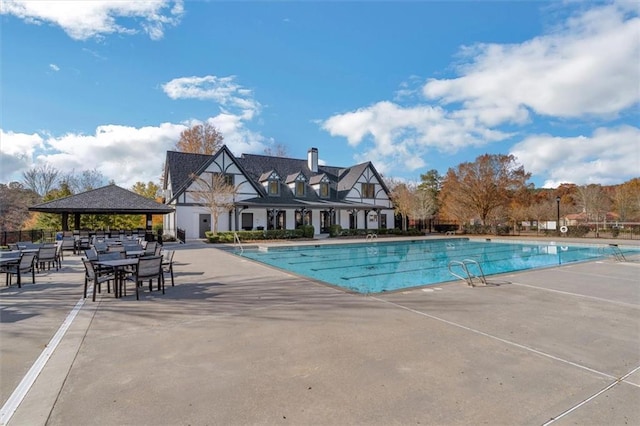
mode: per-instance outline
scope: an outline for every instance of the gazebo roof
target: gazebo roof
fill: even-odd
[[[70,196],[31,206],[28,210],[47,213],[71,213],[94,214],[165,214],[173,212],[173,208],[113,184]]]

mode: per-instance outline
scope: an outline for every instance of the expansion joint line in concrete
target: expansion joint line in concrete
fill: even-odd
[[[541,351],[534,348],[511,341],[470,327],[441,318],[415,309],[404,306],[400,304],[375,297],[372,297],[372,299],[398,307],[416,314],[430,318],[455,327],[481,335],[486,337],[536,354],[548,358],[588,371],[607,378],[618,381],[617,377],[611,375],[591,368]]]
[[[600,375],[613,380],[613,382],[598,392],[555,417],[542,426],[548,425],[563,417],[616,386],[621,383],[625,383],[636,387],[640,387],[636,384],[625,380],[639,370],[640,366],[635,368],[620,378],[605,373],[541,351],[527,346],[498,337],[464,325],[460,324],[411,308],[392,302],[375,297],[371,299],[395,306],[413,313],[474,333],[484,336],[489,338],[536,354],[545,357]]]
[[[546,426],[551,424],[574,411],[584,405],[621,383],[625,382],[626,379],[637,371],[640,370],[640,366],[638,366],[625,375],[611,383],[607,386],[574,406],[566,410],[557,416],[553,417],[549,421],[545,422],[542,426]]]
[[[0,425],[6,425],[9,421],[31,388],[51,357],[67,331],[71,325],[84,304],[85,299],[81,298],[71,310],[57,331],[39,356],[0,410]]]

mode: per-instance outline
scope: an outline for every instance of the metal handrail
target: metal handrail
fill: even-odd
[[[242,253],[243,255],[244,250],[241,242],[237,233],[238,232],[234,232],[234,247],[239,247],[241,255]]]
[[[622,262],[626,262],[626,259],[623,253],[619,247],[618,244],[609,244],[610,249],[611,247],[612,254],[616,261]]]
[[[467,282],[468,285],[475,288],[474,279],[475,277],[477,279],[485,285],[487,285],[486,279],[482,268],[479,262],[473,259],[464,259],[460,261],[458,260],[453,260],[449,262],[448,267],[450,273],[456,277]],[[464,272],[465,276],[460,275],[454,272],[452,269],[453,266],[459,266]],[[474,265],[478,268],[479,275],[475,274],[469,270],[469,265]]]

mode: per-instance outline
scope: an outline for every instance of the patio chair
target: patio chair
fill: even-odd
[[[103,253],[108,251],[108,246],[105,241],[95,240],[93,248],[99,253]]]
[[[22,278],[26,273],[31,272],[32,281],[35,285],[35,265],[36,253],[22,253],[18,262],[13,264],[9,264],[5,266],[3,270],[6,274],[6,285],[9,286],[11,285],[12,275],[16,275],[16,277],[19,273]],[[18,287],[21,288],[21,279],[18,282]]]
[[[89,261],[93,261],[98,260],[98,253],[95,248],[91,248],[84,250],[85,256]]]
[[[41,247],[38,251],[36,263],[37,265],[38,271],[43,271],[46,267],[50,271],[52,263],[58,271],[57,247],[53,246],[54,247]]]
[[[101,293],[101,284],[107,281],[107,292],[111,293],[111,281],[114,281],[114,287],[115,285],[115,276],[113,272],[109,273],[102,272],[98,273],[94,267],[91,261],[83,258],[82,260],[85,268],[84,294],[84,298],[87,298],[88,283],[93,281],[93,291],[92,300],[95,301],[96,295],[96,290]]]
[[[155,256],[156,254],[156,252],[157,242],[153,241],[154,242],[147,242],[145,246],[144,247],[145,252],[144,256]]]
[[[136,289],[136,300],[139,300],[139,290],[145,281],[149,281],[149,290],[152,291],[153,282],[154,278],[158,280],[158,290],[162,289],[162,294],[165,294],[164,282],[162,268],[162,256],[147,256],[138,258],[138,263],[135,270],[131,275],[127,277],[127,280],[134,282]]]
[[[171,285],[174,286],[173,262],[175,250],[166,250],[163,255],[162,270],[163,274],[169,273],[171,278]],[[163,278],[164,280],[164,275]]]
[[[64,236],[61,242],[61,258],[63,261],[64,257],[64,251],[73,251],[74,255],[76,252],[76,248],[75,239],[71,236]]]

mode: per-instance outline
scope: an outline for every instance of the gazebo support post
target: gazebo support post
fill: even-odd
[[[62,231],[68,231],[69,229],[68,223],[68,219],[69,215],[68,212],[63,212],[62,215]]]

